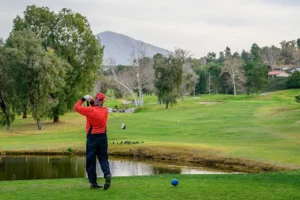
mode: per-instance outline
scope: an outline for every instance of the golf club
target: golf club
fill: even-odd
[[[114,117],[114,119],[115,119],[120,122],[121,122],[122,126],[121,124],[121,127],[123,130],[127,128],[126,127],[125,123],[120,120],[116,117],[110,112],[109,113],[110,115]]]

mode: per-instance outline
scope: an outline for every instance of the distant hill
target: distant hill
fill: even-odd
[[[109,31],[108,31],[97,34],[96,36],[100,36],[99,37],[101,41],[101,44],[105,46],[104,53],[104,64],[107,64],[107,62],[109,58],[113,59],[116,63],[117,64],[129,65],[130,63],[131,53],[133,49],[133,48],[137,43],[142,42],[146,47],[146,56],[151,57],[157,53],[160,53],[164,55],[167,55],[172,52],[165,49],[146,43],[142,41],[136,40],[132,38],[125,35]]]

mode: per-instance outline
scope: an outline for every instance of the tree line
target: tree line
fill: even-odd
[[[13,22],[13,28],[9,36],[6,41],[0,40],[0,121],[2,125],[6,125],[8,130],[16,115],[22,114],[25,119],[30,112],[37,123],[38,129],[42,129],[41,119],[45,117],[52,118],[54,122],[58,122],[61,115],[72,109],[75,101],[88,92],[92,91],[97,75],[96,71],[101,67],[104,48],[93,34],[86,18],[79,13],[75,13],[68,9],[63,9],[57,13],[51,11],[46,7],[37,7],[33,5],[27,7],[24,13],[24,17],[17,16]]]
[[[287,42],[283,40],[281,49],[274,46],[261,48],[257,44],[253,44],[249,52],[243,50],[240,54],[237,52],[232,53],[230,48],[228,47],[217,56],[215,52],[209,52],[206,56],[199,59],[192,58],[190,52],[177,48],[172,54],[168,55],[157,54],[152,57],[147,57],[146,49],[144,43],[139,43],[133,48],[130,66],[116,65],[112,59],[108,65],[99,71],[99,77],[97,84],[102,92],[108,89],[113,90],[115,95],[120,98],[129,95],[131,96],[136,106],[143,105],[143,94],[155,94],[158,98],[158,104],[164,103],[167,110],[170,104],[175,104],[179,97],[183,100],[185,95],[218,94],[230,94],[237,95],[238,93],[257,94],[273,90],[278,90],[292,88],[300,88],[300,72],[295,69],[300,69],[300,65],[299,61],[300,57],[300,38],[297,42],[293,41]],[[267,73],[279,66],[287,65],[296,71],[287,78],[280,78],[270,79]],[[136,92],[138,95],[139,99],[134,98]]]

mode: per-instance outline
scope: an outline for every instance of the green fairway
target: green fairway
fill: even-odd
[[[240,174],[218,175],[158,175],[152,176],[120,177],[113,178],[111,188],[105,192],[103,189],[89,189],[88,181],[85,179],[67,179],[45,180],[15,181],[8,181],[0,182],[0,199],[19,199],[17,200],[50,199],[60,200],[69,199],[75,200],[88,199],[125,199],[135,200],[156,199],[169,199],[173,200],[186,199],[245,199],[249,200],[266,199],[280,199],[284,200],[291,199],[300,199],[300,171],[294,171],[277,173],[257,174]],[[171,180],[176,177],[179,181],[179,185],[175,187],[171,185]]]
[[[300,105],[294,101],[294,96],[299,95],[299,90],[289,90],[276,92],[261,96],[245,95],[234,96],[230,95],[202,95],[198,98],[186,97],[185,101],[181,102],[168,110],[164,110],[164,105],[156,105],[156,96],[145,96],[146,106],[137,109],[134,114],[113,113],[126,123],[127,129],[121,131],[121,123],[110,116],[108,124],[108,132],[110,152],[134,150],[140,148],[146,148],[158,151],[162,153],[177,153],[183,156],[188,152],[194,155],[205,155],[209,157],[226,157],[247,159],[292,168],[299,168],[300,162],[299,156],[300,148]],[[50,121],[44,121],[43,130],[39,132],[32,118],[26,119],[19,118],[13,123],[11,131],[6,131],[4,126],[0,130],[0,147],[3,151],[14,150],[36,150],[61,150],[66,151],[69,147],[73,150],[85,150],[85,118],[74,112],[71,112],[61,118],[62,122],[55,124]],[[133,145],[115,144],[123,141],[139,141],[140,144]],[[120,102],[115,100],[111,102],[108,98],[107,106],[114,107],[115,105],[120,106]]]

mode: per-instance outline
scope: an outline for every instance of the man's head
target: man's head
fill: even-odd
[[[101,107],[104,103],[105,99],[105,95],[102,93],[97,93],[94,99],[94,104],[96,105],[100,105]]]

